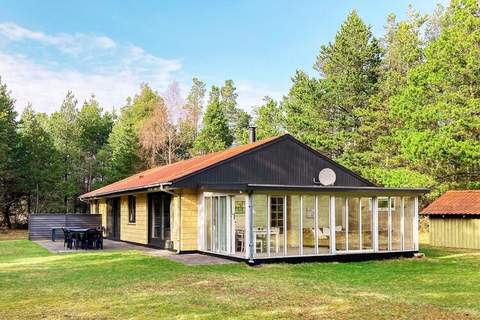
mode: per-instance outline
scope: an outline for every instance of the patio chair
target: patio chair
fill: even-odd
[[[103,249],[103,236],[104,228],[102,225],[101,230],[102,231],[99,231],[97,236],[96,243],[96,249]]]
[[[94,228],[90,229],[88,229],[85,233],[83,239],[83,245],[84,249],[88,250],[89,249],[94,249],[94,243],[96,248],[97,246],[97,241],[100,233],[98,229]]]
[[[69,239],[70,241],[69,237],[68,230],[66,230],[66,229],[62,227],[61,229],[62,229],[64,236],[64,249],[65,247],[69,248],[69,243],[70,245]]]

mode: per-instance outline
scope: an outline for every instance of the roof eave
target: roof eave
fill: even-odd
[[[113,192],[102,192],[96,193],[90,196],[87,196],[83,195],[79,197],[80,200],[85,201],[98,199],[107,197],[111,197],[135,191],[151,191],[150,189],[158,187],[162,188],[163,186],[167,186],[173,184],[170,182],[164,182],[160,183],[151,184],[143,186],[129,188],[125,188],[117,190]]]

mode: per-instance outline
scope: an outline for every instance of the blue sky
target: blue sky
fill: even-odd
[[[437,1],[206,1],[36,1],[0,0],[0,75],[18,101],[16,110],[21,111],[27,102],[31,102],[36,110],[50,112],[57,109],[68,90],[72,90],[81,102],[94,93],[105,108],[120,107],[128,96],[135,95],[141,82],[148,82],[156,90],[162,93],[173,80],[178,82],[183,94],[187,93],[192,76],[197,76],[209,85],[221,85],[225,79],[233,79],[237,85],[240,105],[247,110],[261,103],[262,97],[269,95],[278,99],[287,93],[292,75],[297,68],[313,74],[312,65],[321,44],[330,42],[350,10],[356,9],[367,24],[371,25],[375,36],[382,36],[387,14],[392,13],[403,19],[410,3],[422,13],[432,13]]]

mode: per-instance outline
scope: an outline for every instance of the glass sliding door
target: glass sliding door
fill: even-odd
[[[289,230],[288,223],[285,219],[287,209],[285,201],[289,202],[286,197],[282,196],[270,196],[270,201],[269,220],[270,225],[268,231],[270,232],[267,236],[269,243],[269,253],[271,257],[278,256],[284,256],[285,240],[286,233],[285,226]],[[297,250],[298,248],[298,241],[297,243]],[[297,230],[297,236],[298,234],[298,228]]]
[[[149,222],[148,241],[149,244],[163,248],[173,248],[173,243],[171,240],[171,195],[164,193],[152,193],[148,195],[148,217],[149,215],[148,224]]]
[[[205,197],[204,200],[204,211],[205,217],[204,215],[205,220],[204,227],[205,225],[204,234],[204,238],[205,242],[204,246],[207,251],[212,251],[212,201],[212,197]]]
[[[230,254],[232,250],[231,246],[230,235],[232,231],[230,216],[231,211],[229,204],[229,196],[223,195],[217,196],[206,196],[205,199],[204,217],[205,223],[205,233],[204,237],[206,250],[217,253]]]

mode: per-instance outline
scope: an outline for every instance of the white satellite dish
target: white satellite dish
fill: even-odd
[[[320,183],[325,186],[333,185],[335,183],[336,179],[336,176],[335,171],[329,168],[324,168],[319,172],[318,177]]]

